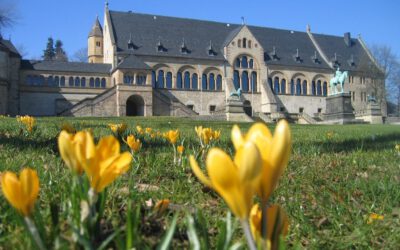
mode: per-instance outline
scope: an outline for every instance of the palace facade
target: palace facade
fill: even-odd
[[[380,69],[361,37],[354,38],[347,32],[342,37],[312,33],[309,27],[303,32],[262,27],[215,22],[109,10],[106,5],[103,26],[97,18],[88,36],[88,62],[32,61],[22,59],[15,48],[8,40],[0,39],[0,114],[46,116],[207,116],[223,117],[226,102],[231,92],[241,88],[246,112],[249,116],[271,119],[283,117],[293,114],[303,114],[310,119],[321,120],[325,111],[325,98],[331,92],[329,82],[337,68],[348,71],[350,76],[345,82],[345,92],[350,92],[354,114],[362,116],[367,107],[367,96],[375,96],[381,106],[382,114],[386,117],[386,102],[384,98],[384,82],[378,74],[371,74]]]

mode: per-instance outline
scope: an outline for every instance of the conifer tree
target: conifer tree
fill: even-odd
[[[52,37],[49,37],[47,43],[46,48],[43,52],[43,59],[46,60],[53,60],[55,56],[54,42]]]
[[[60,61],[68,61],[68,59],[64,50],[62,46],[63,46],[63,44],[61,40],[56,40],[55,45],[55,60]]]

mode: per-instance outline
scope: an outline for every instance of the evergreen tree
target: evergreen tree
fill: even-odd
[[[56,40],[55,47],[55,60],[60,61],[68,61],[68,59],[65,52],[63,48],[62,49],[63,44],[61,40]]]
[[[43,59],[46,60],[53,60],[55,56],[54,42],[52,37],[49,37],[47,43],[46,48],[43,52]]]

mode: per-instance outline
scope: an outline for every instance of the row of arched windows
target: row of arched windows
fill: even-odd
[[[244,39],[238,39],[238,47],[241,48],[252,48],[252,42],[251,40],[247,40],[247,38],[242,38]]]
[[[55,76],[49,75],[51,76],[46,77],[42,75],[27,75],[26,78],[26,84],[32,86],[41,86],[64,87],[81,87],[102,88],[106,88],[106,79],[97,77],[96,78],[92,77],[88,79],[88,82],[86,77],[75,77]]]
[[[300,78],[295,79],[291,79],[288,91],[286,89],[286,79],[281,79],[277,77],[272,78],[268,78],[268,82],[272,91],[276,94],[281,94],[302,95],[323,96],[327,96],[328,88],[327,82],[319,80],[315,81],[312,81],[311,88],[311,93],[308,89],[308,84],[307,80],[303,80]]]
[[[136,74],[137,75],[129,74],[124,74],[123,83],[127,85],[134,85],[132,84],[141,85],[145,85],[146,83],[146,75]]]
[[[254,60],[251,58],[246,57],[248,56],[241,56],[243,57],[238,57],[235,62],[235,68],[237,68],[248,69],[246,68],[253,69],[254,67]]]
[[[257,92],[257,72],[253,71],[251,73],[248,71],[244,71],[238,72],[240,71],[236,70],[234,72],[233,82],[236,90],[239,88],[241,88],[243,92]]]
[[[198,90],[200,89],[199,82],[199,77],[197,73],[192,73],[189,71],[182,72],[178,72],[176,76],[176,89],[185,89]],[[173,89],[173,76],[171,72],[166,72],[163,70],[158,70],[157,72],[155,71],[152,72],[152,84],[153,88],[164,88]],[[221,91],[222,89],[222,77],[220,74],[210,73],[208,74],[202,74],[201,79],[201,89],[205,90],[216,91],[214,90]]]

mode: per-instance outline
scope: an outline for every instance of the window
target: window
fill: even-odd
[[[252,86],[251,87],[253,92],[257,92],[257,73],[253,71],[251,77]]]
[[[321,80],[318,80],[317,83],[317,95],[320,96],[322,95],[322,89]]]
[[[279,78],[280,77],[275,77],[274,80],[274,85],[273,89],[275,94],[279,94],[280,93]]]
[[[103,78],[101,80],[101,87],[104,88],[106,87],[106,80],[107,79]]]
[[[81,78],[77,77],[75,79],[75,85],[73,86],[77,87],[80,87],[80,79]]]
[[[290,86],[290,94],[293,95],[295,94],[295,90],[294,79],[291,79]]]
[[[247,39],[245,38],[243,38],[243,48],[246,48],[247,43]]]
[[[320,108],[318,108],[317,111],[318,114],[322,113],[322,109]]]
[[[192,74],[192,88],[193,90],[197,90],[198,88],[198,77],[197,73],[193,73],[195,74]]]
[[[73,77],[69,77],[69,85],[71,88],[74,84],[74,80]]]
[[[54,79],[54,86],[59,86],[60,84],[60,80],[59,76],[55,76]]]
[[[242,40],[240,38],[238,41],[238,47],[241,48],[242,42]]]
[[[219,74],[217,77],[216,86],[216,90],[221,91],[222,89],[222,76]]]
[[[101,45],[101,44],[98,40],[96,43],[96,47],[100,47]]]
[[[186,105],[189,109],[194,110],[194,105],[190,104]]]
[[[247,56],[243,56],[242,59],[241,64],[241,68],[246,68],[244,69],[248,68],[248,61]]]
[[[207,90],[208,88],[207,80],[207,76],[208,75],[204,74],[202,76],[202,90]]]
[[[136,84],[139,85],[145,85],[146,83],[146,76],[144,75],[137,75],[136,78]]]
[[[253,68],[254,64],[253,66],[254,62],[253,59],[250,59],[249,62],[249,68],[252,69],[253,69]]]
[[[316,94],[316,85],[315,81],[312,81],[312,95],[315,96]]]
[[[164,72],[163,70],[159,70],[158,73],[156,88],[164,88]]]
[[[133,83],[134,77],[132,75],[126,74],[128,75],[124,75],[123,82],[124,80],[124,84],[129,85],[133,85]]]
[[[190,74],[187,70],[184,74],[184,88],[186,89],[190,89],[191,85],[190,87]]]
[[[60,79],[60,86],[65,86],[65,78],[63,75]]]
[[[281,86],[280,91],[281,89],[281,94],[285,94],[286,92],[286,81],[287,80],[283,79],[281,81]]]
[[[303,80],[303,87],[302,91],[303,95],[307,95],[307,81],[305,80]]]
[[[297,80],[296,87],[296,95],[301,95],[301,79],[298,78]]]
[[[89,86],[93,88],[95,87],[94,81],[94,78],[92,77],[91,79],[90,77]]]
[[[83,77],[81,79],[81,87],[86,87],[86,79],[87,78]]]
[[[183,85],[182,87],[182,73],[180,72],[178,72],[177,77],[177,87],[178,89],[182,89]]]
[[[299,109],[299,113],[303,113],[304,109],[305,108],[301,107]]]
[[[241,66],[241,62],[240,58],[237,58],[236,61],[235,67],[240,68]]]
[[[234,86],[236,90],[239,88],[240,88],[240,82],[239,71],[235,70],[234,73],[234,77],[233,82],[234,80]]]
[[[249,92],[249,78],[248,73],[247,71],[243,71],[242,74],[242,91],[245,92]]]
[[[215,76],[212,72],[209,76],[209,90],[215,90]]]
[[[41,86],[45,84],[45,79],[43,75],[39,76],[39,85],[41,85]]]
[[[54,85],[53,76],[49,76],[47,80],[47,85],[49,86],[53,86]]]
[[[209,108],[210,113],[214,113],[216,110],[216,106],[214,105],[210,105]]]
[[[271,90],[272,91],[273,91],[273,87],[272,78],[268,77],[268,84]]]
[[[328,86],[327,88],[327,83],[325,80],[323,83],[323,96],[327,96]]]
[[[155,88],[156,86],[156,75],[155,71],[152,71],[152,87]]]
[[[168,72],[166,76],[166,88],[167,88],[171,89],[172,87],[172,73],[170,72]]]
[[[96,78],[95,81],[95,87],[98,88],[100,87],[100,78]]]
[[[252,46],[252,41],[250,39],[248,42],[248,48],[251,48]]]

